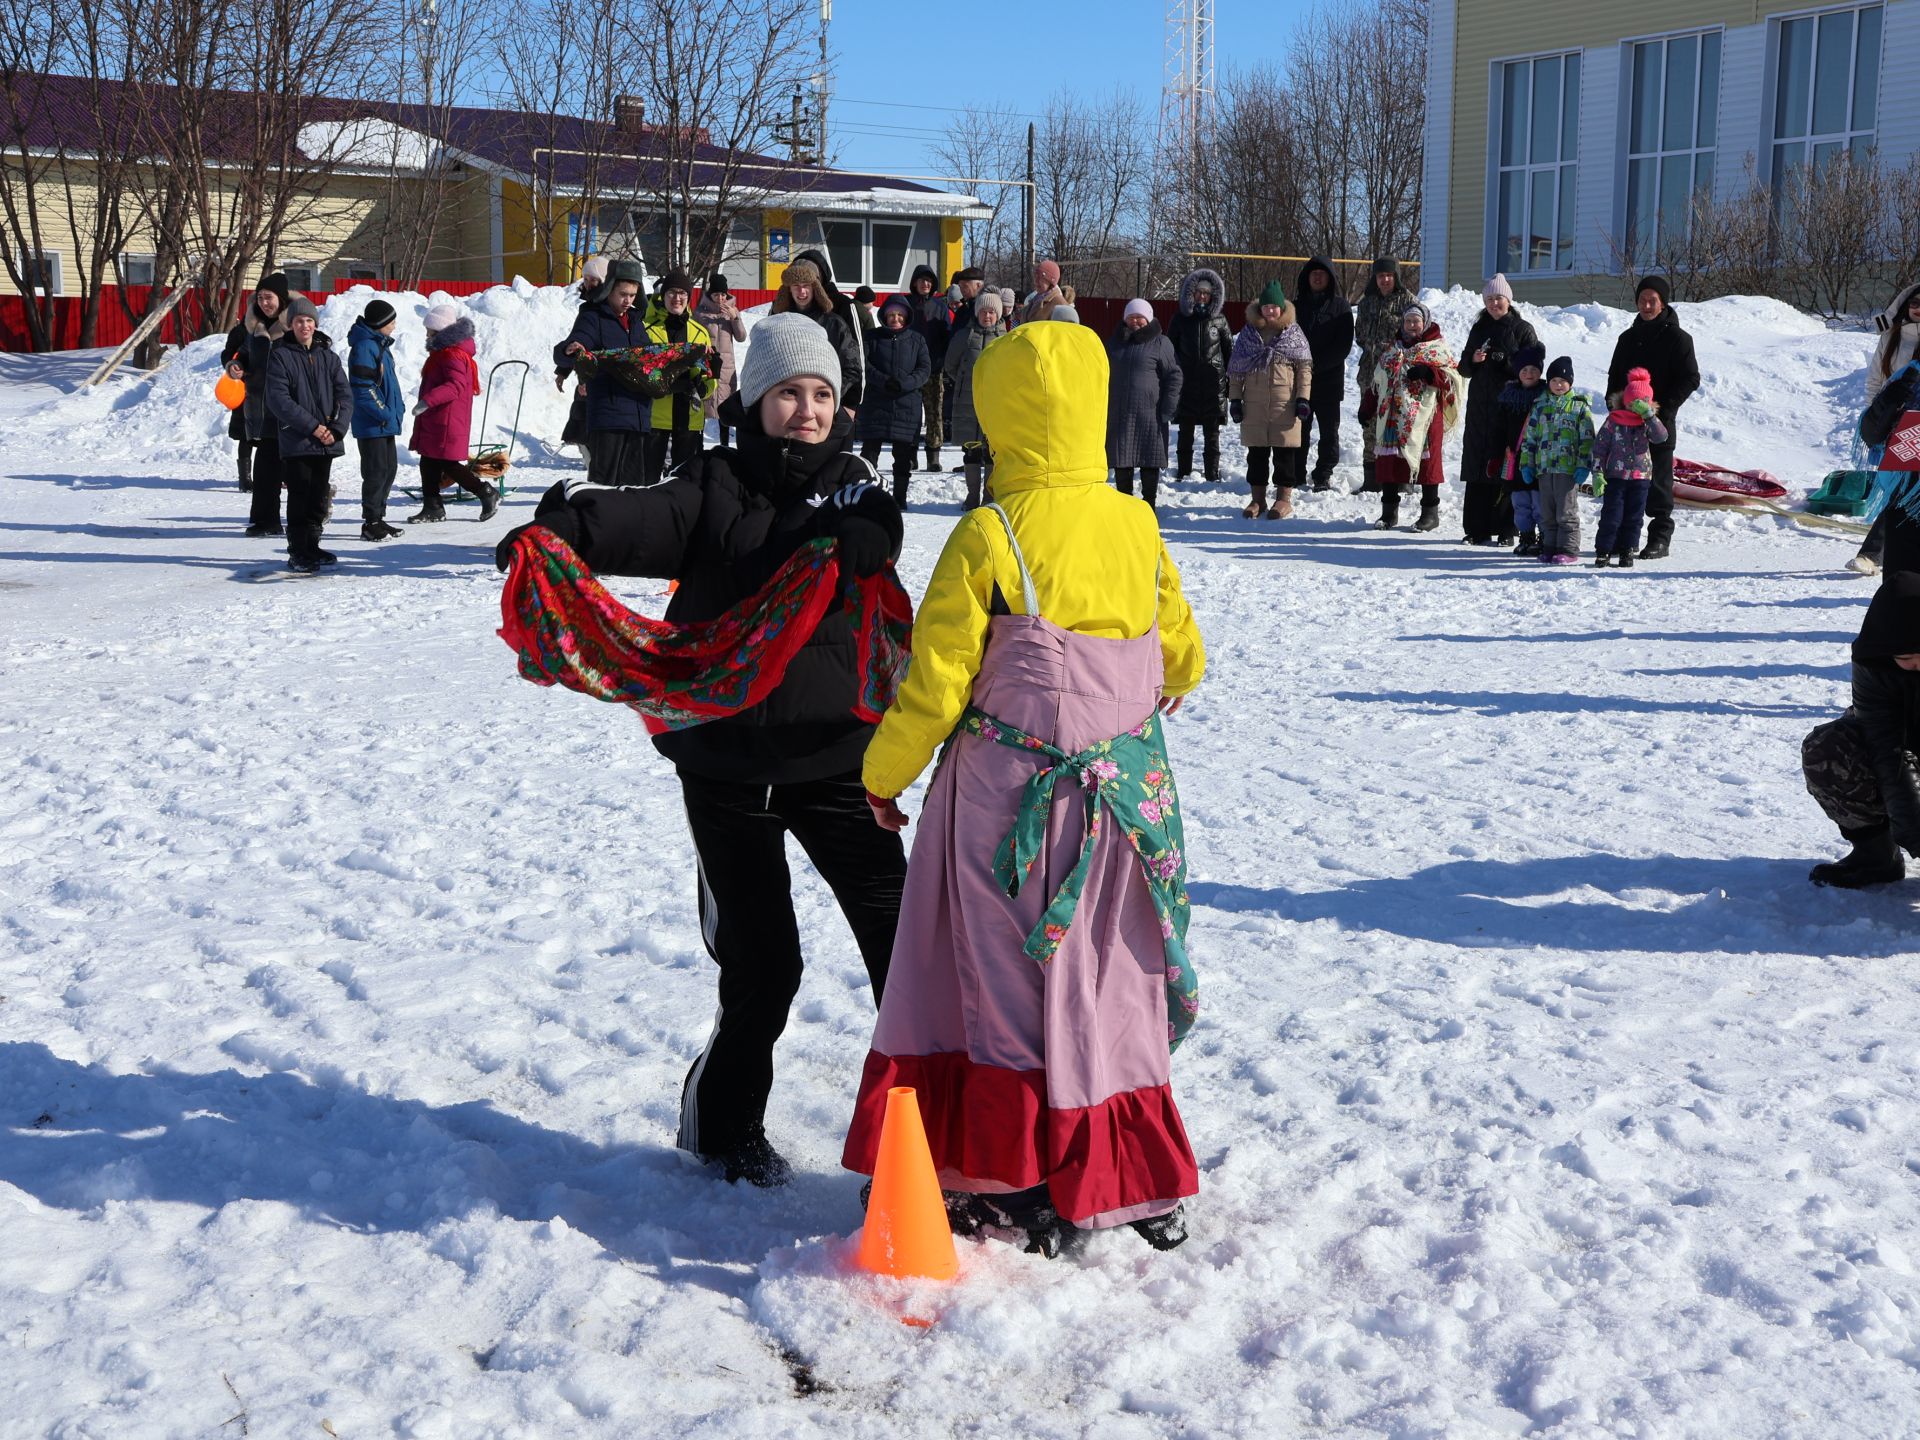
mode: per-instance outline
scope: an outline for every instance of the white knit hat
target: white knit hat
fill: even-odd
[[[422,317],[424,328],[430,332],[440,331],[455,323],[459,318],[459,308],[451,303],[443,303],[431,307],[425,311]]]
[[[1129,319],[1137,316],[1149,320],[1153,319],[1153,309],[1150,303],[1142,298],[1135,298],[1128,301],[1123,310],[1123,319]]]
[[[1510,284],[1503,273],[1497,273],[1488,280],[1483,288],[1483,298],[1503,297],[1510,301],[1514,298]]]
[[[839,357],[823,326],[807,315],[792,311],[766,316],[750,332],[747,355],[739,370],[739,389],[743,405],[752,408],[771,388],[796,375],[810,375],[826,379],[838,397],[842,389],[842,371]]]

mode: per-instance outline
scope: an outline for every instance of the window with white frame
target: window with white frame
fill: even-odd
[[[150,286],[154,284],[155,256],[151,253],[123,252],[119,255],[119,269],[120,283],[129,286]]]
[[[1810,164],[1817,168],[1842,153],[1863,161],[1873,149],[1876,133],[1883,8],[1876,4],[1779,21],[1771,175],[1777,187],[1794,169]]]
[[[1690,234],[1696,199],[1711,196],[1714,177],[1721,64],[1721,33],[1713,31],[1631,44],[1628,138],[1626,231],[1628,254],[1636,261],[1649,262],[1684,243]]]
[[[59,296],[63,294],[61,256],[56,252],[28,252],[24,257],[24,269],[30,291],[36,295]]]
[[[1575,247],[1575,196],[1581,56],[1578,52],[1505,62],[1496,67],[1494,111],[1495,137],[1495,184],[1493,269],[1511,273],[1565,271],[1573,268]]]
[[[803,217],[800,223],[803,249],[813,245],[826,250],[836,286],[846,291],[865,283],[883,291],[904,291],[913,265],[936,262],[938,237],[937,221],[906,219],[896,220],[822,215]]]

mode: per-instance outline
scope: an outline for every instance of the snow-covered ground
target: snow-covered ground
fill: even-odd
[[[41,1437],[1183,1436],[1906,1436],[1920,1424],[1920,887],[1857,896],[1811,889],[1805,867],[1838,847],[1799,781],[1799,738],[1846,703],[1847,647],[1872,585],[1839,572],[1849,544],[1778,521],[1683,513],[1672,559],[1627,572],[1557,571],[1434,536],[1372,534],[1366,497],[1310,497],[1290,524],[1241,521],[1238,485],[1176,487],[1164,521],[1210,646],[1210,678],[1171,728],[1187,810],[1204,1015],[1174,1074],[1203,1170],[1189,1246],[1163,1257],[1122,1231],[1067,1264],[965,1242],[959,1283],[901,1291],[847,1273],[859,1183],[836,1163],[873,1012],[863,970],[828,895],[796,865],[810,970],[781,1051],[770,1128],[800,1173],[784,1192],[726,1188],[671,1152],[672,1113],[713,1003],[676,785],[629,712],[520,682],[500,640],[491,544],[566,461],[535,442],[498,521],[456,519],[375,548],[348,537],[355,478],[342,465],[337,574],[289,579],[273,542],[247,540],[204,350],[160,372],[69,395],[83,362],[0,359],[0,674],[0,1434]],[[1799,491],[1842,461],[1868,343],[1760,301],[1682,307],[1707,375],[1681,453],[1769,467]],[[555,435],[560,414],[543,355],[568,319],[564,296],[479,296],[482,362],[527,357],[534,429]],[[957,511],[958,479],[922,477],[901,569],[917,591]],[[1623,313],[1581,306],[1536,317],[1596,386]],[[1475,302],[1439,301],[1457,339]]]

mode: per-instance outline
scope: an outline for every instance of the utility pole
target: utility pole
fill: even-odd
[[[820,0],[819,46],[820,50],[819,66],[814,81],[816,92],[816,129],[814,151],[815,163],[823,168],[827,163],[828,101],[830,91],[829,46],[828,32],[832,17],[832,0]]]
[[[1036,126],[1031,120],[1027,128],[1026,161],[1024,197],[1023,237],[1028,271],[1037,263],[1037,202],[1035,152]]]
[[[1156,207],[1156,215],[1162,216],[1163,240],[1193,244],[1201,220],[1195,187],[1213,131],[1215,113],[1214,0],[1167,0],[1164,70],[1158,145],[1162,173],[1173,177],[1174,192],[1167,205]]]

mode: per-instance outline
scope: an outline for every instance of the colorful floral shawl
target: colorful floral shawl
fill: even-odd
[[[1461,418],[1461,385],[1454,355],[1434,326],[1430,328],[1427,335],[1410,347],[1392,346],[1381,358],[1375,379],[1380,408],[1375,421],[1376,455],[1403,456],[1412,470],[1417,470],[1428,439],[1429,426],[1438,410],[1442,434],[1453,432]],[[1440,387],[1422,386],[1417,394],[1408,387],[1406,372],[1416,364],[1427,364],[1440,378]]]
[[[1075,867],[1053,897],[1024,945],[1025,954],[1044,966],[1054,957],[1072,924],[1103,827],[1103,812],[1111,811],[1139,860],[1161,928],[1165,952],[1169,1050],[1177,1049],[1198,1015],[1197,980],[1185,947],[1190,912],[1182,827],[1174,783],[1158,713],[1126,732],[1072,756],[969,705],[958,730],[985,741],[1029,752],[1048,761],[1024,786],[1014,825],[999,847],[994,860],[995,879],[1009,897],[1016,897],[1043,849],[1056,785],[1072,776],[1084,788],[1087,834]]]
[[[837,603],[854,611],[861,690],[852,710],[859,719],[875,723],[893,700],[907,665],[912,616],[911,600],[890,568],[861,581],[841,575],[832,538],[818,538],[801,547],[759,592],[713,620],[678,625],[631,612],[606,590],[565,542],[545,528],[534,528],[517,539],[502,599],[501,636],[518,655],[520,676],[542,686],[557,685],[636,710],[653,735],[739,714],[759,703],[780,684],[790,662]]]

